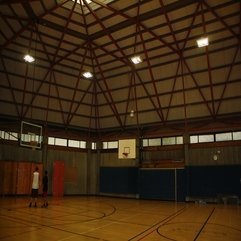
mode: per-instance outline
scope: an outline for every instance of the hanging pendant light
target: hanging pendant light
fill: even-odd
[[[133,108],[130,112],[130,117],[133,118],[135,114]]]

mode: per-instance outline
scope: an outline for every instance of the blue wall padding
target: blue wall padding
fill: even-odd
[[[174,171],[172,170],[163,170],[159,169],[155,170],[153,169],[147,170],[149,169],[142,169],[144,170],[140,170],[140,198],[151,199],[171,200],[175,200],[175,188],[174,190],[175,184]]]
[[[219,194],[223,194],[240,195],[241,191],[241,186],[240,182],[241,174],[241,165],[233,165],[229,166],[192,166],[186,167],[187,177],[187,183],[188,191],[187,189],[188,196],[202,196],[213,197]]]
[[[140,198],[147,199],[172,200],[185,201],[186,196],[193,197],[216,197],[220,194],[241,195],[241,185],[240,181],[241,177],[241,165],[227,165],[223,166],[187,166],[183,169],[176,169],[176,198],[175,195],[175,169],[150,169],[146,168],[142,169],[137,167],[100,167],[100,193],[123,194],[139,194]]]
[[[187,190],[186,173],[186,169],[178,169],[176,170],[177,172],[177,201],[185,201]]]
[[[128,194],[134,194],[138,193],[138,168],[136,167],[101,167],[100,170],[100,192],[105,193]]]

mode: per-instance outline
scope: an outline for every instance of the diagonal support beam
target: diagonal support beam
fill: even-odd
[[[124,129],[124,127],[120,118],[120,116],[117,110],[115,103],[114,103],[112,95],[105,78],[100,65],[98,61],[98,59],[94,52],[93,51],[93,56],[94,56],[96,63],[97,61],[97,66],[100,72],[101,77],[108,94],[108,98],[105,93],[105,92],[101,86],[99,82],[97,82],[97,83],[99,87],[102,91],[105,98],[107,102],[108,104],[109,102],[110,107],[112,110],[121,128]]]
[[[31,20],[28,21],[26,25],[23,26],[25,27],[23,27],[10,38],[2,45],[1,44],[1,49],[4,49],[5,48],[17,38],[26,30],[30,27],[30,26],[35,24],[35,21],[31,19]],[[40,19],[44,17],[48,14],[64,4],[70,0],[65,0],[59,4],[57,4],[52,8],[40,15],[37,17]]]

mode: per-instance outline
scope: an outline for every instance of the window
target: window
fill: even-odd
[[[153,139],[149,139],[148,147],[149,146],[161,146],[161,138],[157,138]]]
[[[177,136],[176,139],[176,144],[183,144],[183,136]]]
[[[230,132],[228,133],[219,133],[215,135],[216,142],[217,141],[231,141],[232,139],[232,133]]]
[[[202,135],[191,135],[190,138],[190,142],[191,144],[198,143],[213,142],[214,142],[214,135],[212,134],[206,134]]]
[[[67,146],[67,139],[57,138],[55,138],[55,145],[62,146]]]
[[[175,137],[166,137],[162,138],[162,144],[165,145],[175,145],[176,144],[176,140]]]
[[[214,135],[212,134],[207,134],[205,135],[199,135],[199,143],[210,142],[214,142]]]
[[[86,141],[80,141],[80,148],[85,149],[86,149]]]
[[[241,131],[236,131],[238,132],[233,132],[233,140],[241,140]]]
[[[86,147],[86,141],[72,140],[68,140],[68,147],[77,148],[81,148],[85,149]]]
[[[104,149],[108,149],[108,142],[103,142],[102,145],[103,150]]]
[[[190,143],[198,143],[198,136],[197,135],[194,135],[190,136]]]
[[[96,142],[92,142],[91,144],[91,148],[92,150],[96,150],[97,149],[97,145]]]
[[[78,148],[80,147],[80,141],[74,140],[68,140],[68,145],[69,147]]]
[[[102,144],[102,148],[105,149],[113,149],[118,148],[118,141],[111,141],[107,142],[103,142]]]
[[[152,146],[161,146],[170,145],[183,144],[183,136],[174,136],[172,137],[167,137],[157,138],[143,139],[142,141],[143,147]]]
[[[9,140],[19,141],[18,140],[18,133],[10,132],[9,135]]]
[[[234,132],[227,132],[211,134],[199,135],[191,135],[190,138],[190,142],[191,144],[196,143],[212,142],[229,141],[241,140],[241,131],[236,131]],[[215,140],[214,138],[215,135]]]
[[[163,137],[162,140],[162,145],[170,145],[183,144],[183,138],[182,136],[179,136],[175,137]]]
[[[148,145],[148,139],[143,139],[142,141],[143,147],[149,146]]]
[[[54,145],[55,143],[55,138],[53,137],[48,137],[48,144],[50,145]]]
[[[21,134],[21,138],[22,142],[28,142],[35,141],[40,142],[40,136],[38,136],[33,133],[30,133],[26,134]]]
[[[8,140],[17,141],[18,141],[18,133],[12,132],[7,132],[1,131],[1,135],[0,138]]]
[[[109,149],[118,148],[118,142],[117,141],[113,141],[108,143],[108,147]]]

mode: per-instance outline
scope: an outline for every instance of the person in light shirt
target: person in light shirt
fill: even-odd
[[[34,207],[37,207],[37,204],[38,192],[40,180],[38,179],[40,178],[39,175],[39,171],[38,167],[36,167],[34,172],[33,173],[32,186],[31,199],[29,205],[29,207],[32,207],[32,203],[34,200]]]

